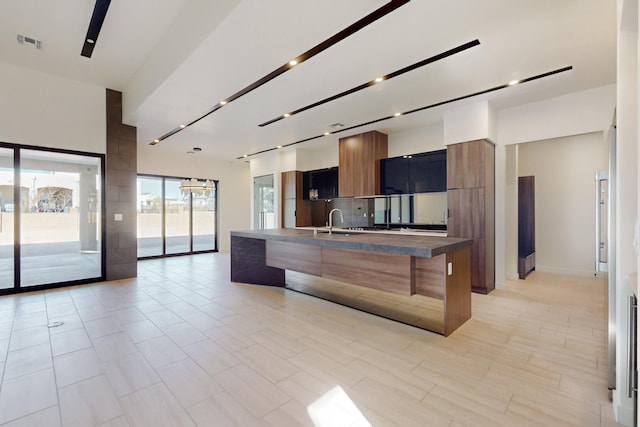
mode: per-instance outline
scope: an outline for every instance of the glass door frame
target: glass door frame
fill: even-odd
[[[166,211],[165,207],[166,199],[166,188],[165,183],[167,179],[174,180],[192,179],[184,177],[138,173],[137,177],[161,179],[161,185],[162,203],[160,203],[161,209],[161,224],[162,228],[161,232],[162,240],[162,254],[156,255],[137,257],[138,260],[152,259],[179,256],[218,252],[219,218],[219,180],[204,178],[195,178],[201,181],[210,180],[214,185],[215,199],[214,204],[215,220],[214,248],[212,249],[193,251],[193,198],[191,193],[188,198],[190,203],[189,222],[189,252],[184,252],[167,254],[166,249]]]
[[[275,215],[275,201],[274,174],[269,174],[265,175],[257,176],[253,178],[254,204],[254,229],[261,230],[266,228],[265,219],[265,214],[270,212],[263,212],[264,198],[263,190],[266,188],[271,188],[273,197],[272,204],[273,211],[271,213]],[[263,179],[270,179],[271,185],[269,186],[265,185],[260,181]]]
[[[4,142],[0,141],[0,148],[5,148],[13,150],[13,169],[14,227],[13,233],[14,275],[13,288],[0,289],[0,295],[28,292],[83,284],[106,281],[106,202],[106,154],[84,152],[73,150],[34,146]],[[16,202],[20,203],[21,197],[20,191],[21,187],[21,150],[26,150],[65,154],[95,158],[99,159],[100,169],[100,241],[101,261],[100,276],[75,280],[27,286],[21,286],[21,233],[21,220],[22,214],[21,209],[16,208]]]

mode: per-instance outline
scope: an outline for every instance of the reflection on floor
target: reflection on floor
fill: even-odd
[[[416,294],[412,295],[400,295],[365,287],[290,271],[286,271],[286,288],[324,299],[366,312],[439,333],[444,333],[444,301]]]
[[[532,273],[525,281],[509,282],[509,291],[493,291],[489,296],[473,295],[473,317],[448,338],[285,289],[230,283],[228,254],[206,254],[194,256],[140,261],[138,278],[0,298],[0,425],[93,426],[100,425],[171,426],[314,426],[308,411],[316,417],[330,416],[349,425],[396,426],[615,426],[606,386],[606,328],[603,307],[604,284],[603,280]],[[46,327],[53,321],[65,322],[60,327]],[[352,409],[328,414],[340,407]]]

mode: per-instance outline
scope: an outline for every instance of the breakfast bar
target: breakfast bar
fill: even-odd
[[[440,325],[415,325],[448,336],[471,317],[471,239],[440,236],[400,235],[376,233],[361,233],[344,230],[329,232],[325,229],[316,230],[300,229],[272,229],[267,230],[231,231],[231,280],[235,282],[296,288],[289,285],[285,272],[296,272],[314,278],[368,289],[377,293],[377,297],[394,301],[394,311],[398,316],[390,315],[390,309],[382,313],[372,310],[365,310],[401,321],[407,318],[402,308],[403,300],[407,310],[416,310],[420,303],[409,298],[435,299],[442,302],[442,317]],[[342,299],[334,301],[363,310],[363,305],[346,303]]]

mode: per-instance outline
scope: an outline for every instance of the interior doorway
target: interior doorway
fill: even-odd
[[[276,226],[274,204],[274,174],[254,177],[254,229],[258,230],[275,228]]]

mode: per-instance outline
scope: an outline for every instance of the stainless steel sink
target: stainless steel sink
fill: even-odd
[[[332,230],[331,234],[338,235],[348,236],[351,235],[358,235],[363,234],[365,233],[360,233],[356,231],[348,230],[342,230],[344,229],[337,230],[333,229],[335,230]],[[329,230],[325,229],[321,229],[317,230],[320,235],[320,233],[325,234],[330,234]]]

